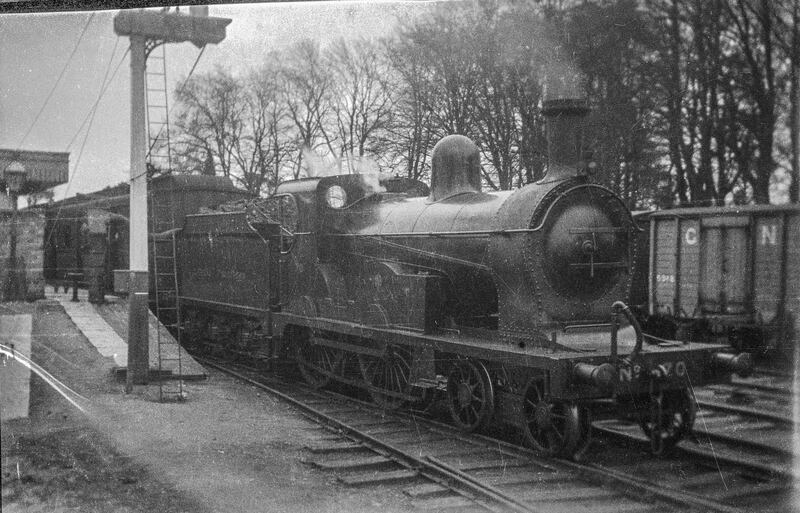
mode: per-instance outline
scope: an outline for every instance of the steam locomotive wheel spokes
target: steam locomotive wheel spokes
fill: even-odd
[[[310,336],[303,334],[295,337],[295,358],[302,376],[309,385],[315,388],[321,388],[327,386],[334,379],[332,375],[336,374],[341,364],[343,357],[342,351],[332,348],[312,343]]]
[[[411,359],[407,351],[398,346],[388,346],[383,356],[376,356],[364,354],[358,354],[359,365],[363,379],[369,388],[370,395],[375,403],[386,409],[396,409],[404,404],[409,393],[410,387],[409,383]]]
[[[589,443],[590,423],[588,410],[567,402],[553,402],[544,397],[541,381],[532,380],[525,389],[522,413],[522,428],[525,444],[530,447],[547,455],[560,455],[577,459]]]
[[[653,453],[659,455],[670,449],[686,435],[692,428],[696,415],[696,402],[692,393],[687,389],[674,391],[660,392],[650,399],[650,408],[640,413],[640,425],[643,431],[650,439]]]
[[[460,430],[471,432],[485,425],[494,413],[494,392],[492,383],[488,372],[483,364],[478,360],[457,359],[453,365],[448,377],[447,386],[447,397],[449,409],[454,423]]]

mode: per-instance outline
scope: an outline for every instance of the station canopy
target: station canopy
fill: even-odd
[[[53,152],[0,149],[0,189],[7,189],[12,173],[16,173],[21,181],[21,187],[18,192],[22,195],[37,193],[61,184],[67,183],[69,174],[69,152]]]

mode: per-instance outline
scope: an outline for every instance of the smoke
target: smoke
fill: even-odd
[[[367,194],[386,192],[386,188],[381,185],[379,176],[380,168],[375,160],[367,156],[345,158],[341,159],[338,166],[333,164],[328,163],[313,150],[306,145],[304,145],[301,149],[307,177],[320,177],[333,176],[341,174],[356,174],[361,175]]]
[[[379,173],[362,173],[361,175],[363,184],[365,188],[367,195],[381,193],[386,192],[386,188],[380,184]]]
[[[586,78],[578,69],[574,59],[565,46],[566,34],[551,22],[545,19],[539,13],[524,5],[517,8],[510,7],[501,20],[502,28],[499,32],[499,60],[529,68],[530,77],[543,90],[542,100],[548,100],[565,98],[580,99],[586,98]]]
[[[331,176],[336,174],[336,171],[331,168],[316,152],[306,145],[301,146],[301,152],[306,170],[306,175],[309,177],[318,177]]]

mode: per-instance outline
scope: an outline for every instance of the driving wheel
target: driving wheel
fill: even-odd
[[[560,402],[552,401],[545,397],[541,380],[531,380],[523,393],[522,424],[522,430],[525,444],[531,448],[547,455],[559,455],[575,459],[579,457],[588,445],[590,437],[590,424],[589,413],[587,409],[568,402]]]
[[[292,338],[295,351],[295,357],[301,374],[307,383],[314,388],[321,388],[327,386],[333,380],[339,369],[343,358],[343,351],[313,343],[309,329],[297,329],[293,334]]]
[[[389,345],[382,356],[377,356],[365,354],[358,354],[358,361],[362,377],[374,402],[385,409],[396,409],[403,405],[407,399],[410,388],[409,381],[411,365],[411,359],[408,351],[398,346]]]
[[[486,425],[494,412],[494,395],[493,386],[488,372],[485,367],[480,361],[469,359],[458,359],[454,363],[448,376],[447,387],[447,397],[448,405],[453,422],[460,429],[468,433]]]

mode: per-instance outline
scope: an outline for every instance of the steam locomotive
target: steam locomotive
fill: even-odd
[[[347,175],[309,178],[283,183],[274,195],[237,211],[188,215],[177,241],[180,304],[185,339],[228,354],[256,355],[270,362],[288,356],[296,361],[305,380],[317,388],[337,381],[361,388],[386,409],[423,403],[434,391],[443,394],[454,424],[467,432],[500,423],[518,426],[528,446],[545,453],[575,456],[584,451],[590,435],[590,408],[596,400],[615,398],[620,414],[637,419],[658,453],[676,443],[693,426],[696,405],[689,387],[727,380],[733,371],[744,375],[752,368],[748,354],[733,354],[728,345],[673,341],[646,344],[635,317],[622,301],[628,296],[639,231],[624,203],[613,193],[579,172],[580,120],[589,111],[581,100],[547,101],[549,166],[545,178],[515,191],[482,192],[479,149],[465,136],[444,137],[433,149],[431,187],[413,180],[381,179],[375,175]]]

